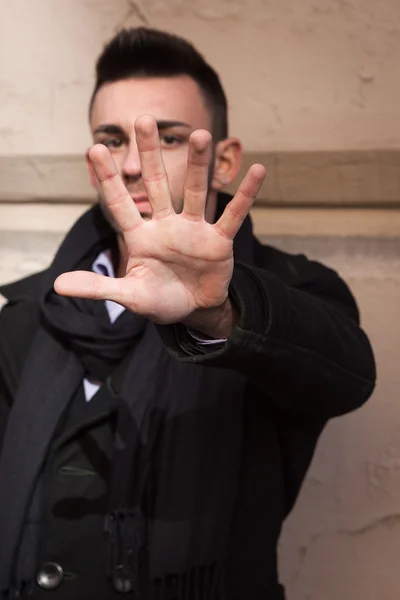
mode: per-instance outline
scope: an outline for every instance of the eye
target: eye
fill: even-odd
[[[170,147],[177,146],[183,143],[183,139],[180,137],[175,135],[171,135],[163,134],[164,135],[160,135],[160,141],[162,146],[166,147]]]
[[[102,142],[104,145],[110,149],[115,149],[120,148],[123,144],[123,139],[119,137],[114,137],[116,138],[111,138]]]

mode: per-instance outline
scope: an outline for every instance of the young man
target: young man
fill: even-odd
[[[1,289],[9,301],[0,315],[0,588],[3,599],[54,596],[61,599],[111,599],[123,593],[133,599],[282,600],[285,594],[278,582],[276,548],[283,520],[293,507],[322,429],[329,419],[360,407],[372,393],[375,377],[374,360],[367,338],[360,328],[357,307],[348,288],[335,272],[317,263],[264,246],[253,237],[248,211],[264,177],[264,167],[253,164],[233,200],[220,192],[238,173],[241,155],[240,141],[228,135],[226,100],[217,75],[187,42],[158,31],[135,29],[119,33],[105,49],[97,64],[97,80],[90,108],[90,123],[95,144],[88,154],[90,177],[99,197],[99,205],[87,212],[70,231],[48,270]]]

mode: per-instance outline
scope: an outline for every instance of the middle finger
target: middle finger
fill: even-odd
[[[156,119],[150,115],[142,115],[135,122],[135,129],[136,141],[140,158],[143,184],[153,211],[153,218],[166,216],[173,211],[169,186],[168,179],[161,153],[159,136]]]

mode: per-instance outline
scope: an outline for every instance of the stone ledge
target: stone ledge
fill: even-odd
[[[244,156],[243,167],[239,179],[250,164],[260,162],[266,166],[268,174],[267,179],[260,193],[258,203],[281,206],[400,206],[400,150],[390,150],[290,152],[263,153],[247,152]],[[93,191],[89,185],[84,156],[77,155],[61,156],[0,156],[0,201],[31,202],[43,201],[60,202],[89,202],[93,200]],[[232,191],[236,186],[232,186],[228,191]]]
[[[288,208],[266,207],[259,206],[252,209],[252,216],[256,235],[267,240],[269,236],[328,237],[350,237],[383,238],[389,239],[400,238],[400,208],[387,209],[369,208]],[[91,205],[87,203],[11,203],[0,203],[0,241],[5,232],[48,232],[65,233],[79,217]]]
[[[349,281],[359,280],[391,281],[396,284],[400,284],[400,239],[365,238],[353,237],[346,238],[340,237],[322,237],[284,236],[271,235],[263,238],[266,243],[289,252],[306,254],[309,258],[320,261],[337,270]],[[60,232],[20,232],[4,232],[0,233],[0,284],[14,280],[45,268],[51,261],[57,248],[61,242],[64,234]],[[0,296],[0,307],[2,302]]]
[[[261,207],[253,209],[252,213],[255,233],[262,239],[267,239],[269,235],[308,237],[329,237],[346,238],[350,237],[363,238],[383,238],[387,239],[400,238],[400,209],[356,208],[291,208]]]

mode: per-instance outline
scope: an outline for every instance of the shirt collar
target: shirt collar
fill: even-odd
[[[92,265],[92,271],[98,274],[114,278],[115,277],[115,273],[111,257],[111,250],[107,250],[101,252],[97,257]],[[119,304],[110,300],[106,300],[105,304],[111,323],[114,323],[123,312],[124,312],[125,308]]]

